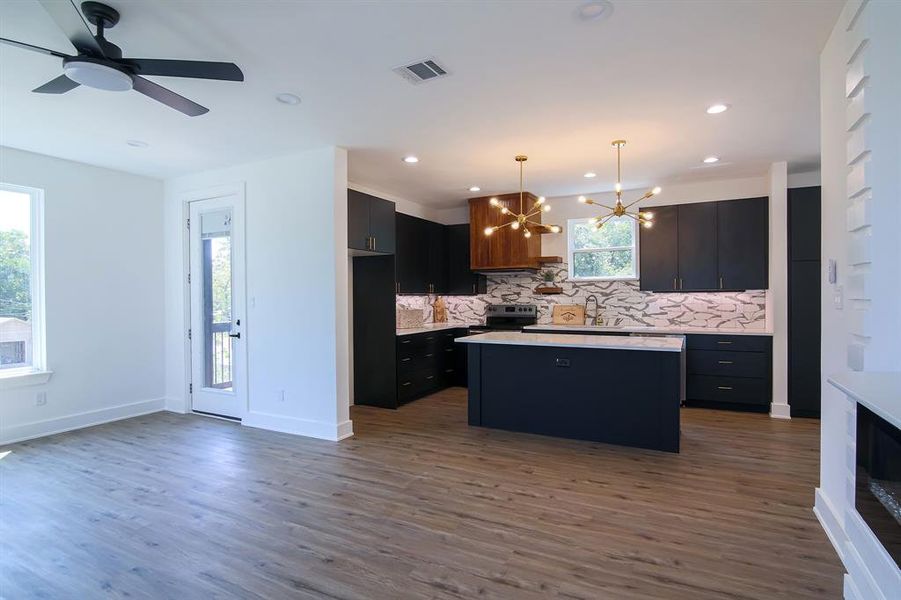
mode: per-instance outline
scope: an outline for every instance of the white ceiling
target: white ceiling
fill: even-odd
[[[212,109],[204,116],[189,118],[133,92],[115,93],[79,88],[62,96],[32,94],[28,91],[62,73],[59,59],[0,45],[0,144],[151,176],[165,177],[333,144],[349,148],[351,181],[434,207],[458,206],[475,183],[486,193],[514,191],[518,186],[515,153],[527,153],[526,187],[537,194],[553,196],[611,189],[615,168],[611,139],[628,139],[623,158],[625,187],[685,179],[738,177],[762,174],[771,161],[787,160],[794,172],[818,166],[818,55],[840,11],[842,0],[615,1],[610,19],[587,23],[574,17],[579,1],[338,1],[323,2],[111,0],[123,19],[107,36],[129,56],[235,61],[245,73],[245,83],[159,78],[152,79]],[[66,52],[73,49],[42,8],[32,0],[4,0],[0,5],[0,35]],[[414,87],[390,69],[429,56],[437,57],[453,75]],[[294,92],[302,98],[302,104],[288,107],[273,100],[278,92]],[[704,107],[719,100],[734,106],[723,115],[707,116]],[[702,166],[701,159],[713,153],[723,158],[719,166]],[[125,145],[127,139],[142,139],[151,145],[142,149]],[[400,159],[414,153],[422,162],[410,167]],[[588,170],[598,172],[595,181],[581,177]]]

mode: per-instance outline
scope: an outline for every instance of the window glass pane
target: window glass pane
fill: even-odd
[[[232,390],[233,340],[230,336],[232,321],[232,281],[231,268],[232,264],[231,241],[231,210],[203,214],[201,218],[203,253],[203,293],[205,332],[205,387],[226,390]]]
[[[2,189],[0,193],[0,369],[26,367],[31,365],[33,352],[30,237],[31,225],[31,199],[30,194]]]
[[[578,278],[617,277],[635,277],[635,267],[633,257],[633,250],[628,250],[573,252],[573,277]]]
[[[595,225],[586,222],[575,224],[572,229],[573,241],[573,249],[577,250],[582,249],[633,246],[634,222],[630,217],[623,216],[621,217],[614,217],[609,220],[598,230]]]

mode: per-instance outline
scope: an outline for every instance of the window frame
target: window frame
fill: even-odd
[[[4,182],[0,182],[0,190],[26,194],[30,197],[29,215],[30,219],[29,246],[31,302],[32,349],[32,362],[29,366],[6,369],[0,369],[0,379],[5,380],[21,379],[22,385],[45,383],[52,372],[47,369],[46,344],[46,329],[44,265],[44,193],[43,189]],[[3,388],[12,386],[2,385]]]
[[[633,241],[632,246],[617,246],[575,249],[573,230],[576,225],[589,224],[591,217],[570,219],[567,222],[567,245],[568,277],[569,281],[578,282],[603,281],[640,281],[640,271],[639,234],[638,221],[627,217],[632,221]],[[574,254],[601,251],[613,251],[616,250],[631,250],[633,254],[634,276],[577,277],[574,273]]]

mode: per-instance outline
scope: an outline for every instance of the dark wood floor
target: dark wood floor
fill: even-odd
[[[691,409],[683,410],[682,454],[676,455],[473,428],[465,424],[465,390],[451,389],[394,411],[354,407],[355,438],[336,444],[258,430],[207,418],[161,413],[6,447],[13,452],[0,461],[0,598],[29,598],[398,598],[771,599],[840,598],[841,565],[811,512],[818,460],[818,421],[776,421],[765,416]]]

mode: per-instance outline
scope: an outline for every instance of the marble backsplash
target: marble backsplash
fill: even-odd
[[[555,271],[555,285],[564,289],[560,295],[536,295],[533,290],[544,282],[538,274],[519,273],[488,276],[487,294],[475,296],[445,296],[449,322],[484,322],[488,304],[512,303],[535,304],[539,310],[539,323],[551,323],[551,306],[555,304],[584,304],[588,296],[595,295],[598,300],[600,313],[606,323],[618,318],[621,326],[681,326],[692,327],[765,329],[766,292],[762,290],[738,292],[690,293],[656,293],[640,291],[638,281],[608,281],[572,282],[567,280],[568,273],[566,263],[543,269]],[[423,308],[425,322],[432,322],[431,296],[396,296],[398,307]]]

